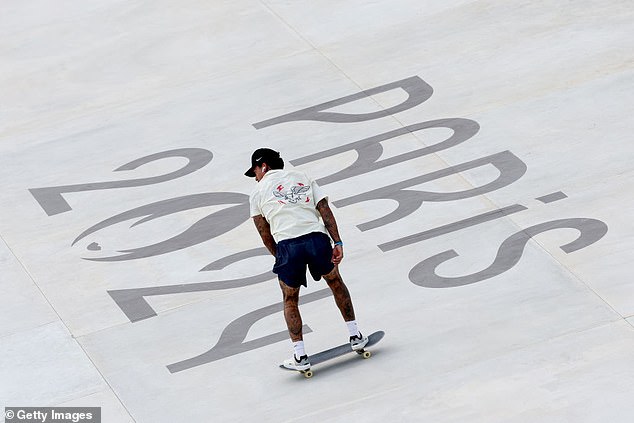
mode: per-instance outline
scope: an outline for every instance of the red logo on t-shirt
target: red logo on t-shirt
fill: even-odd
[[[273,191],[273,194],[278,200],[281,204],[287,204],[287,202],[292,204],[296,204],[300,201],[305,199],[305,203],[310,201],[310,199],[306,193],[311,189],[305,186],[301,183],[296,184],[298,185],[293,186],[289,191],[283,192],[284,187],[281,185],[278,186],[276,191]]]

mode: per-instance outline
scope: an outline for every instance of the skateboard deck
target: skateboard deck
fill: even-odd
[[[309,356],[310,365],[313,366],[346,354],[354,352],[367,359],[371,357],[371,352],[366,350],[367,348],[376,344],[384,337],[385,333],[384,331],[377,331],[368,336],[369,339],[363,350],[353,351],[349,343],[343,344]],[[278,365],[281,369],[289,371],[296,371],[302,373],[307,378],[313,377],[313,373],[310,368],[302,371],[287,368],[282,365]]]

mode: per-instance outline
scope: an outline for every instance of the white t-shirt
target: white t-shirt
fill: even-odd
[[[262,215],[268,222],[271,228],[271,232],[276,242],[301,236],[313,232],[322,232],[328,234],[316,208],[317,203],[327,197],[315,181],[314,181],[301,171],[276,169],[268,171],[256,186],[250,197],[250,212],[252,217]]]

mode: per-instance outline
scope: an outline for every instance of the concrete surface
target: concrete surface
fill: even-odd
[[[268,421],[272,422],[631,422],[634,418],[634,292],[631,273],[634,260],[634,161],[632,105],[634,101],[634,8],[630,1],[321,1],[152,2],[108,0],[87,1],[7,1],[0,16],[0,173],[3,187],[0,208],[0,406],[101,406],[104,423]],[[347,250],[341,271],[352,293],[362,331],[386,331],[369,362],[351,356],[316,367],[311,381],[276,368],[291,352],[280,307],[280,293],[255,228],[246,215],[245,199],[255,183],[244,176],[252,150],[262,145],[280,150],[287,164],[313,174],[329,194]],[[309,354],[343,342],[348,334],[323,283],[309,283],[302,308]]]

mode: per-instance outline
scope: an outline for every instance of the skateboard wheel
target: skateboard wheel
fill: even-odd
[[[366,359],[370,358],[371,356],[371,352],[369,351],[364,351],[362,354],[363,358]]]
[[[305,378],[312,378],[313,376],[313,372],[310,370],[303,372]]]

